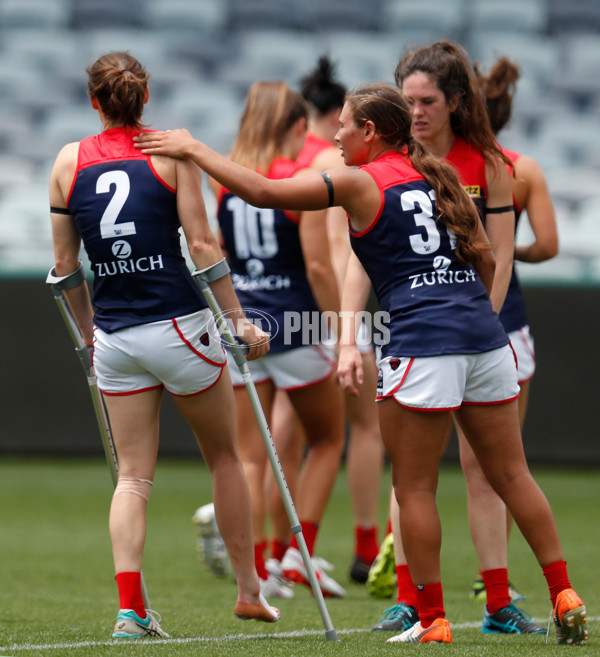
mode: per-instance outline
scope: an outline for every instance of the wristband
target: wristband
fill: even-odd
[[[328,193],[328,207],[332,207],[334,204],[334,191],[332,182],[330,177],[327,172],[323,172],[321,175],[326,184]]]
[[[491,208],[486,207],[485,210],[486,215],[489,214],[499,214],[507,212],[515,212],[515,208],[513,204],[508,206],[503,206]]]

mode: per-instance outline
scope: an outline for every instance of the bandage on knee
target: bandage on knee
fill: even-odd
[[[119,475],[117,484],[115,488],[114,495],[124,493],[128,493],[140,496],[147,502],[149,499],[153,483],[151,480],[138,478],[129,476]]]

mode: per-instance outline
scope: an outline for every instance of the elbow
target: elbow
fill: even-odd
[[[214,252],[215,240],[196,238],[187,242],[190,255],[194,263],[199,262],[203,262],[208,254]]]
[[[558,255],[559,249],[558,240],[554,240],[552,243],[546,244],[542,252],[542,260],[548,260],[553,258]]]
[[[320,261],[306,262],[306,270],[307,278],[311,286],[316,286],[321,285],[331,278],[334,278],[334,274],[332,268],[325,263]]]
[[[56,255],[54,267],[54,271],[57,276],[66,276],[74,272],[78,269],[80,262],[77,255],[69,256],[64,256]]]

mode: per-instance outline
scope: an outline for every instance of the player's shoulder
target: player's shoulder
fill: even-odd
[[[344,165],[343,157],[340,150],[336,146],[332,145],[331,146],[323,149],[317,154],[311,163],[312,167],[320,171],[325,171],[326,169],[338,167]]]

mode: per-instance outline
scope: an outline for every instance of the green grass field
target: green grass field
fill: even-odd
[[[237,620],[232,613],[237,590],[229,578],[216,579],[197,558],[191,517],[196,507],[211,500],[209,473],[199,460],[160,460],[149,508],[149,529],[144,570],[152,606],[163,615],[162,627],[174,637],[168,641],[114,641],[110,638],[119,602],[113,576],[107,518],[112,486],[108,468],[102,459],[74,460],[3,459],[0,463],[1,524],[0,529],[0,657],[21,655],[50,657],[127,656],[177,657],[194,655],[264,657],[285,657],[347,655],[383,655],[426,650],[428,655],[444,654],[509,656],[562,654],[575,648],[547,645],[543,636],[482,635],[479,627],[483,613],[482,604],[470,600],[468,596],[477,561],[468,534],[464,480],[457,466],[443,466],[438,495],[444,531],[443,568],[446,612],[453,625],[453,646],[386,644],[387,634],[367,631],[394,601],[370,599],[364,588],[347,582],[347,571],[352,549],[352,526],[345,474],[341,471],[321,532],[316,551],[336,565],[335,577],[347,587],[348,597],[326,603],[341,642],[327,642],[318,609],[308,590],[296,588],[296,599],[278,602],[283,618],[275,626]],[[597,469],[563,469],[537,468],[533,471],[555,510],[573,585],[587,603],[591,638],[585,650],[588,655],[600,655],[600,578],[598,569],[600,473]],[[520,534],[515,531],[510,543],[509,568],[511,579],[528,598],[521,604],[540,624],[548,621],[549,603],[544,577]],[[381,491],[380,526],[385,524],[387,489]]]

